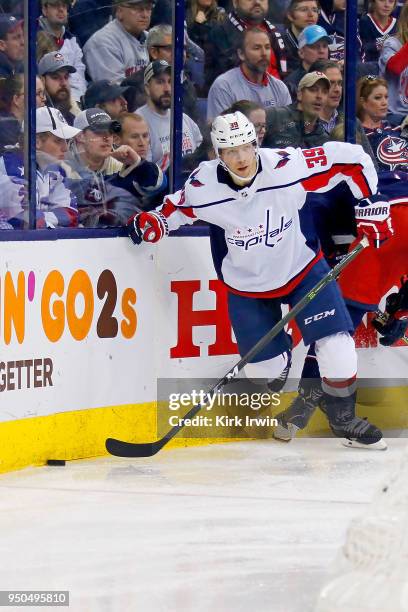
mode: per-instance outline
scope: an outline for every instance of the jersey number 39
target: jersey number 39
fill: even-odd
[[[316,165],[325,166],[327,165],[327,158],[324,150],[321,146],[316,148],[308,149],[302,151],[306,161],[308,168],[314,168]]]

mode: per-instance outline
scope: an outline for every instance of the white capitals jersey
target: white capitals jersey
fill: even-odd
[[[190,176],[183,189],[167,197],[159,210],[167,219],[170,231],[176,229],[183,224],[191,224],[200,219],[210,224],[211,244],[214,263],[218,276],[231,290],[248,296],[265,297],[281,296],[291,291],[321,256],[320,248],[314,229],[309,208],[304,206],[308,192],[324,193],[345,179],[356,199],[361,199],[376,193],[377,175],[371,159],[360,146],[330,141],[323,146],[307,150],[288,148],[283,150],[261,149],[259,169],[255,178],[249,186],[238,188],[233,185],[227,173],[217,160],[202,163]]]

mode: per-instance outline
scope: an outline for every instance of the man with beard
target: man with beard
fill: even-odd
[[[115,18],[104,27],[91,36],[84,47],[84,53],[88,71],[92,80],[108,79],[114,82],[118,82],[145,68],[149,61],[146,43],[147,30],[149,29],[154,0],[114,0],[112,4],[116,7]]]
[[[47,96],[51,106],[59,110],[69,125],[73,125],[75,114],[71,98],[71,91],[69,79],[70,75],[76,72],[76,68],[67,62],[64,57],[60,52],[52,52],[44,55],[38,65],[38,74],[43,77]]]
[[[147,103],[135,111],[144,118],[149,126],[150,134],[150,155],[153,162],[158,164],[163,171],[167,170],[170,163],[170,123],[171,91],[171,67],[165,60],[156,60],[148,65],[144,73],[145,90],[147,98]],[[182,151],[183,156],[195,151],[202,141],[202,135],[196,123],[187,115],[183,112],[183,128]]]
[[[76,72],[71,74],[70,79],[71,93],[72,97],[75,101],[79,101],[81,96],[85,93],[86,88],[85,71],[85,65],[83,61],[83,53],[75,37],[66,28],[68,20],[68,8],[72,5],[72,0],[42,0],[42,14],[38,21],[40,29],[48,33],[68,63],[76,68]]]
[[[271,46],[269,37],[266,32],[259,28],[244,30],[237,52],[241,63],[239,67],[231,69],[217,78],[209,90],[207,112],[207,120],[210,121],[229,107],[238,100],[249,100],[261,104],[264,108],[286,106],[292,102],[288,89],[283,82],[266,72],[269,65]]]
[[[277,78],[283,78],[287,72],[286,50],[282,36],[274,25],[266,20],[268,9],[268,0],[232,0],[233,9],[229,14],[226,20],[213,28],[209,34],[205,68],[206,86],[208,90],[216,77],[239,64],[237,49],[241,33],[247,29],[257,27],[265,31],[269,36],[271,44],[270,59],[267,72]]]

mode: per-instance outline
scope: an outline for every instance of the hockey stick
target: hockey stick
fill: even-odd
[[[316,295],[332,281],[336,279],[344,268],[364,249],[370,244],[365,236],[356,246],[352,251],[351,251],[310,290],[288,313],[239,360],[237,364],[230,369],[206,394],[207,399],[212,398],[216,393],[236,376],[252,358],[271,342],[285,326],[289,322],[310,302],[314,299]],[[178,425],[173,426],[163,438],[151,443],[132,443],[110,438],[106,439],[106,449],[112,455],[124,457],[150,457],[159,452],[169,441],[173,439],[184,426],[184,422],[188,419],[192,419],[207,403],[194,405],[180,421]]]

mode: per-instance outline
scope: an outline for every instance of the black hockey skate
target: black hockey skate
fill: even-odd
[[[366,418],[362,418],[355,416],[351,421],[345,424],[335,424],[329,423],[334,436],[343,438],[342,443],[344,446],[354,448],[363,448],[371,450],[387,450],[387,445],[383,438],[381,430],[369,422]]]
[[[274,417],[278,420],[278,425],[274,428],[273,435],[276,439],[289,442],[294,438],[299,430],[305,428],[309,422],[314,412],[318,408],[323,395],[323,392],[321,388],[320,379],[314,379],[310,380],[303,380],[299,386],[298,395],[292,402],[288,408]]]

